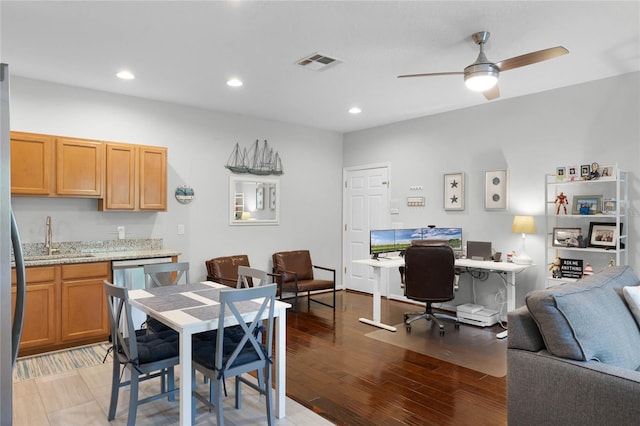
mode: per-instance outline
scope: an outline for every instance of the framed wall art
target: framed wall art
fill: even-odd
[[[269,203],[271,211],[276,209],[276,190],[275,186],[270,186],[269,191]]]
[[[503,210],[508,208],[508,174],[507,170],[494,170],[485,172],[485,209],[490,210]]]
[[[464,175],[463,171],[458,173],[444,174],[444,210],[465,210],[465,204],[464,181]]]
[[[256,188],[256,209],[260,210],[264,209],[264,187],[260,187]]]

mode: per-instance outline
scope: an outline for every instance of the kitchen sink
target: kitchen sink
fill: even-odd
[[[29,256],[25,256],[24,259],[26,261],[41,261],[45,260],[66,259],[72,259],[81,258],[94,257],[94,255],[86,253],[68,253],[64,254],[40,255]]]

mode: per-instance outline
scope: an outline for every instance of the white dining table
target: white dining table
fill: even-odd
[[[221,284],[206,281],[198,283],[133,290],[129,291],[130,304],[180,333],[180,391],[181,395],[179,407],[181,425],[188,426],[192,424],[191,398],[192,380],[192,336],[197,333],[218,329],[218,318],[219,312],[217,308],[220,289],[231,289]],[[275,328],[275,416],[280,419],[285,417],[286,385],[286,310],[292,306],[288,302],[276,301],[274,306]],[[258,311],[259,306],[257,302],[254,307],[248,304],[245,312],[240,312],[248,319]],[[231,316],[225,316],[225,325],[236,325],[237,321]]]

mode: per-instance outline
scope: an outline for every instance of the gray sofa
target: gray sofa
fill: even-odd
[[[638,323],[629,309],[622,290],[623,286],[639,286],[640,280],[631,268],[627,266],[609,268],[579,281],[529,293],[526,297],[526,305],[508,313],[509,334],[508,338],[507,365],[508,421],[510,425],[640,425],[640,331]]]

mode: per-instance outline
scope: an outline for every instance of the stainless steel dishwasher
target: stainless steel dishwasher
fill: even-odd
[[[144,289],[146,281],[144,274],[144,265],[163,263],[172,263],[172,257],[157,257],[159,258],[132,259],[116,261],[112,261],[112,272],[113,282],[115,285],[124,286],[129,290]],[[146,319],[146,314],[134,308],[132,310],[132,319],[135,329],[139,329]]]

